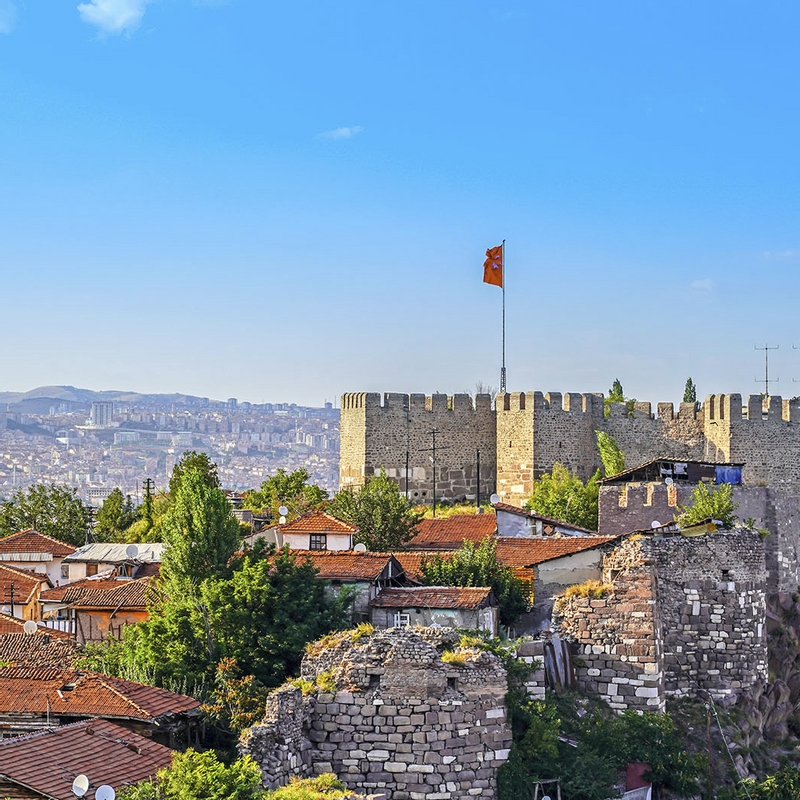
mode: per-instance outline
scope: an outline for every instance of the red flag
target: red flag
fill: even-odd
[[[486,283],[503,287],[503,247],[499,246],[493,248],[487,249],[486,254],[487,257],[484,263],[484,276],[483,281]]]

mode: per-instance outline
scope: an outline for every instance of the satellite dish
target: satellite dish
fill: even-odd
[[[662,525],[659,520],[655,520],[651,522],[651,528],[655,529],[661,527]]]
[[[115,789],[107,784],[99,786],[95,794],[95,800],[115,800],[116,796]]]
[[[74,780],[72,786],[72,792],[77,797],[83,797],[89,789],[90,783],[88,777],[82,774],[78,774]]]
[[[31,635],[36,633],[38,627],[35,621],[31,620],[24,622],[23,629],[25,633]]]
[[[490,496],[490,501],[492,505],[497,505],[500,501],[500,497],[498,494],[494,493]]]
[[[281,505],[278,510],[280,515],[285,517],[289,512],[289,510],[285,505]]]
[[[126,549],[125,553],[129,559],[133,559],[137,558],[138,554],[138,547],[134,544],[130,544]]]
[[[365,544],[363,543],[358,543],[353,547],[354,552],[366,552],[367,548]]]
[[[549,795],[544,795],[542,798],[542,800],[551,800],[551,799]]]
[[[286,523],[286,516],[281,516],[278,523],[282,525]]]
[[[665,478],[665,484],[667,485],[671,485],[673,482],[673,478],[669,477]]]

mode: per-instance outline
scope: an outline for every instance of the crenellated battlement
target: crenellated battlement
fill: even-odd
[[[349,482],[363,480],[382,466],[404,486],[407,479],[420,497],[432,495],[433,471],[427,451],[432,447],[432,430],[437,433],[437,482],[454,496],[469,495],[477,484],[477,450],[481,452],[481,482],[489,474],[496,486],[481,486],[482,495],[495,489],[506,502],[521,503],[529,494],[536,479],[560,462],[586,479],[601,465],[595,435],[600,430],[615,438],[629,466],[660,456],[679,459],[744,462],[744,483],[800,487],[800,400],[725,393],[708,395],[700,407],[694,403],[611,403],[606,417],[603,394],[545,391],[498,393],[493,406],[490,395],[451,394],[353,393],[342,396],[342,477]],[[417,477],[409,478],[404,470],[408,451],[409,472]]]

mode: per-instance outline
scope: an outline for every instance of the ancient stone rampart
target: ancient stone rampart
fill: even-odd
[[[388,393],[382,397],[375,393],[342,395],[340,481],[342,485],[359,485],[382,469],[416,502],[430,502],[433,496],[434,472],[433,456],[434,430],[436,434],[436,497],[450,500],[474,499],[477,491],[477,454],[480,450],[481,472],[481,494],[487,498],[494,491],[496,476],[496,423],[490,395],[453,395],[436,394],[431,396]]]
[[[474,497],[476,450],[481,449],[482,495],[487,496],[495,487],[505,502],[519,504],[531,491],[533,481],[560,462],[587,479],[600,465],[595,431],[603,431],[614,437],[624,453],[627,465],[636,465],[656,457],[745,462],[743,475],[746,485],[766,485],[800,491],[800,400],[752,395],[744,403],[741,394],[708,395],[699,411],[693,403],[658,403],[655,414],[650,403],[611,404],[609,417],[605,417],[602,394],[521,392],[497,395],[493,410],[489,395],[467,396],[385,394],[382,402],[379,394],[347,394],[342,397],[341,432],[341,484],[359,484],[382,468],[405,489],[406,451],[409,455],[409,490],[414,500],[428,503],[432,497],[431,430],[437,430],[437,496],[449,499]]]
[[[291,776],[333,771],[348,788],[385,793],[388,799],[441,800],[453,797],[496,797],[496,771],[507,758],[511,740],[504,701],[507,688],[505,672],[496,657],[483,651],[455,649],[456,657],[444,662],[441,655],[456,644],[455,634],[444,630],[403,628],[377,631],[354,642],[345,635],[333,638],[303,659],[302,675],[306,681],[333,681],[340,689],[334,693],[316,689],[306,696],[292,685],[275,691],[270,697],[264,721],[244,733],[240,749],[261,764],[264,784],[270,787],[285,784]]]
[[[765,604],[766,573],[763,542],[757,533],[742,528],[700,537],[644,535],[630,538],[603,560],[603,582],[608,588],[603,598],[577,597],[565,598],[557,604],[553,622],[558,633],[576,644],[576,679],[583,688],[599,693],[616,709],[659,710],[667,697],[708,692],[718,699],[741,693],[767,678],[767,654]]]
[[[740,521],[752,519],[757,527],[769,532],[764,542],[767,573],[767,591],[772,592],[785,591],[794,592],[800,581],[800,536],[797,531],[800,518],[800,496],[786,490],[767,487],[733,485],[733,501],[739,504],[735,512]],[[599,532],[605,535],[618,535],[636,530],[649,530],[655,521],[665,525],[680,513],[680,507],[692,506],[695,485],[676,483],[668,485],[660,481],[602,486],[599,493]]]

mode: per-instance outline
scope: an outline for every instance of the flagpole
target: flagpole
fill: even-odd
[[[500,393],[506,393],[506,374],[505,351],[505,296],[506,274],[506,269],[505,238],[502,242],[502,258],[501,262],[502,266],[502,353],[502,362],[500,384]]]

